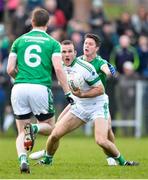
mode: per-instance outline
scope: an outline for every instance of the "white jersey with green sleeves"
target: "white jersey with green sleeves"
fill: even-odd
[[[57,55],[61,56],[61,47],[59,42],[58,42],[50,36],[45,32],[41,30],[37,29],[34,29],[29,32],[21,36],[17,39],[14,42],[11,49],[11,53],[17,57],[17,64],[18,72],[15,79],[15,84],[19,83],[23,83],[40,84],[48,87],[51,88],[52,80],[52,56]]]
[[[72,74],[78,74],[83,77],[84,81],[83,86],[81,86],[81,91],[85,91],[89,90],[97,85],[102,84],[102,83],[99,76],[98,75],[94,67],[89,63],[85,61],[79,60],[76,57],[75,59],[71,65],[72,66],[68,66],[68,67],[64,65],[64,69],[67,75],[67,77]],[[99,100],[103,100],[106,99],[105,93],[104,95],[98,96],[91,98],[83,98],[75,97],[76,102],[77,102],[84,105],[85,104],[91,103],[95,102]]]

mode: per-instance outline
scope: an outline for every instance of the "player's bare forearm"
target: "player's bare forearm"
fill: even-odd
[[[16,64],[17,59],[16,56],[15,56],[10,53],[8,60],[7,68],[7,72],[9,76],[15,79],[17,72],[18,74],[17,63]]]
[[[54,68],[56,75],[57,78],[61,86],[62,87],[65,94],[69,92],[67,91],[70,91],[67,80],[66,74],[65,73],[61,62],[62,62],[61,56],[54,56],[52,60]]]
[[[11,74],[10,76],[15,79],[16,75],[18,72],[18,70],[16,68]]]
[[[92,87],[90,90],[86,91],[82,91],[79,89],[75,90],[77,91],[72,91],[73,94],[78,97],[83,98],[90,98],[102,95],[103,93],[104,95],[104,89],[102,85],[100,85],[96,87]]]
[[[14,79],[15,79],[16,76],[18,72],[18,71],[15,67],[15,69],[8,72],[8,75]]]
[[[104,66],[100,69],[109,77],[113,76],[112,75],[109,68],[107,64],[103,65]]]
[[[63,69],[60,69],[55,71],[56,73],[57,78],[60,84],[63,89],[63,90],[66,94],[69,90],[70,92],[70,89],[68,85],[66,74],[64,73]]]

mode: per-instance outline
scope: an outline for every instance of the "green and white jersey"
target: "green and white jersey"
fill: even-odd
[[[102,57],[97,55],[96,58],[95,58],[90,62],[89,63],[91,64],[95,67],[96,71],[98,74],[104,86],[105,88],[106,86],[106,75],[101,69],[101,67],[105,64],[107,64],[107,61],[105,59],[101,58]],[[78,59],[85,60],[86,62],[85,57],[86,56],[81,56],[79,57],[78,58]]]
[[[72,63],[71,66],[66,67],[68,66],[63,65],[64,67],[64,69],[67,75],[68,81],[69,84],[71,77],[76,78],[78,78],[77,81],[80,77],[83,78],[83,83],[81,84],[81,88],[79,85],[79,87],[82,92],[85,91],[89,90],[97,85],[102,84],[102,83],[99,76],[98,75],[94,67],[89,63],[85,61],[80,60],[76,58]],[[104,99],[104,95],[100,95],[102,96],[98,96],[91,98],[82,98],[76,97],[76,102],[81,103],[79,104],[91,103],[96,102],[96,101]]]
[[[20,83],[24,83],[39,84],[44,85],[50,88],[51,88],[52,80],[52,57],[55,55],[60,55],[61,57],[61,47],[59,42],[58,42],[50,36],[44,31],[38,29],[34,29],[29,32],[16,39],[13,44],[11,48],[11,53],[9,54],[17,57],[17,64],[18,72],[15,79],[15,84]]]

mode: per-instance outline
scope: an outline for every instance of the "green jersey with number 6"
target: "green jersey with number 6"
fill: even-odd
[[[107,61],[105,59],[101,58],[102,57],[97,55],[91,62],[88,63],[90,63],[95,67],[96,71],[100,78],[105,88],[106,86],[106,75],[101,69],[101,67],[105,64],[107,64]],[[79,57],[78,58],[78,59],[85,60],[85,56],[81,56]]]
[[[38,29],[34,29],[29,32],[23,35],[14,41],[14,42],[11,49],[11,54],[16,55],[17,59],[17,63],[18,73],[16,74],[15,83],[14,81],[15,84],[20,83],[24,83],[39,84],[44,85],[50,88],[52,83],[52,56],[57,55],[61,55],[61,48],[60,43],[59,43],[50,36],[44,31]]]

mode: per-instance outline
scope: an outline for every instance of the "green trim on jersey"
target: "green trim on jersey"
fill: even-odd
[[[96,70],[96,71],[99,76],[101,80],[103,85],[104,85],[105,88],[106,86],[106,80],[107,76],[106,75],[101,69],[102,65],[107,64],[107,61],[105,59],[101,58],[102,57],[97,55],[91,62],[88,62],[93,65]],[[81,61],[83,60],[86,61],[85,56],[81,56],[77,58]]]
[[[96,82],[100,81],[100,77],[98,76],[97,78],[90,82],[86,81],[89,86],[91,86],[95,84]]]
[[[55,40],[45,32],[37,29],[34,29],[29,32],[21,36],[17,39],[14,42],[11,48],[11,53],[15,53],[17,56],[17,64],[18,72],[15,79],[15,84],[20,83],[24,83],[39,84],[49,87],[47,88],[51,88],[52,80],[52,68],[53,70],[52,59],[53,55],[61,54],[61,48],[60,43]]]
[[[90,72],[94,71],[93,70],[92,68],[83,62],[84,61],[79,60],[79,58],[75,58],[71,64],[70,66],[73,67],[76,63],[83,67]]]
[[[77,58],[75,58],[71,64],[70,66],[72,66],[70,67],[74,66],[77,61]]]
[[[83,61],[81,61],[78,59],[77,58],[77,63],[82,66],[90,72],[92,72],[93,69],[85,64],[84,65]]]
[[[77,58],[77,59],[76,63],[81,66],[89,72],[92,73],[94,73],[94,68],[90,66],[89,65],[88,61],[86,65],[85,61],[83,61]],[[95,84],[97,82],[101,80],[99,76],[97,78],[92,81],[87,81],[85,80],[89,86],[91,86]]]

